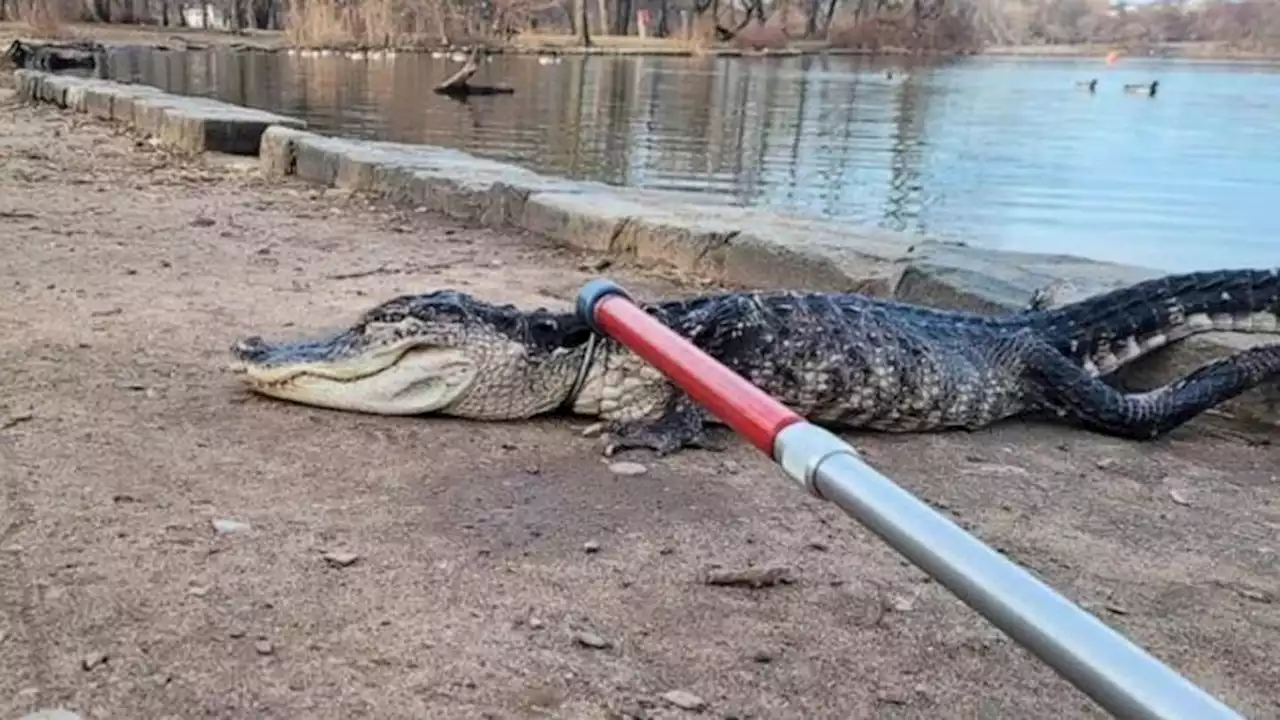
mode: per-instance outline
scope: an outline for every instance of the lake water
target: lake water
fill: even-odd
[[[1067,60],[972,58],[911,67],[854,57],[748,58],[565,57],[560,64],[541,65],[531,56],[493,57],[474,82],[510,84],[517,94],[458,102],[434,95],[429,88],[458,67],[447,60],[412,54],[383,60],[291,57],[283,53],[190,53],[131,50],[110,56],[111,76],[303,117],[318,132],[448,146],[552,174],[615,184],[706,193],[724,201],[1024,251],[1068,253],[1177,271],[1235,266],[1280,266],[1280,65],[1125,59],[1110,68],[1099,59]],[[1124,94],[1121,85],[1159,79],[1155,98]],[[1099,78],[1096,95],[1076,88],[1077,81]],[[885,78],[888,67],[897,67],[898,79]]]

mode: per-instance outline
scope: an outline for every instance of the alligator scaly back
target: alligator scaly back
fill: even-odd
[[[980,428],[1013,416],[1048,413],[1114,436],[1150,439],[1168,432],[1201,412],[1280,375],[1280,344],[1263,346],[1219,360],[1162,387],[1144,393],[1124,393],[1097,376],[1167,343],[1204,330],[1275,331],[1280,303],[1280,276],[1270,269],[1170,275],[1059,308],[993,316],[939,310],[852,294],[801,292],[731,292],[646,304],[646,311],[711,356],[813,422],[831,427],[903,432]],[[703,444],[708,415],[664,375],[615,340],[594,335],[572,314],[499,306],[452,290],[385,301],[347,329],[316,341],[270,343],[260,340],[238,342],[233,350],[252,389],[274,397],[329,407],[396,415],[438,413],[480,420],[520,419],[565,409],[602,418],[610,429],[610,448],[644,447],[663,453]]]
[[[1160,277],[1101,294],[1054,309],[1029,313],[1031,327],[1063,354],[1081,364],[1093,375],[1105,375],[1156,349],[1198,333],[1214,331],[1253,333],[1280,333],[1280,269],[1247,269],[1189,273]]]

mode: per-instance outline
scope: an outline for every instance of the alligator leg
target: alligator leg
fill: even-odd
[[[1026,365],[1026,376],[1045,407],[1096,431],[1130,439],[1154,439],[1180,426],[1201,413],[1262,383],[1280,376],[1280,345],[1261,346],[1212,362],[1165,386],[1143,393],[1126,394],[1097,379],[1043,340],[1030,333],[1020,333],[1015,340]]]
[[[631,449],[651,449],[660,456],[668,455],[685,448],[697,448],[709,450],[721,450],[721,446],[710,439],[706,432],[706,411],[682,392],[672,392],[660,414],[653,418],[609,423],[609,440],[604,450],[605,456],[611,456],[620,450]]]

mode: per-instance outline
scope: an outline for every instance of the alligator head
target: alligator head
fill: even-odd
[[[461,293],[449,290],[392,299],[368,311],[352,326],[320,338],[274,343],[255,336],[235,342],[231,350],[236,362],[232,367],[254,392],[294,402],[336,409],[387,415],[436,413],[486,420],[524,418],[554,409],[568,399],[586,359],[589,328],[572,314],[544,310],[522,311],[513,306],[488,304]]]

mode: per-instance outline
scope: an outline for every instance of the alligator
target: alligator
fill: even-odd
[[[56,43],[33,43],[14,40],[6,50],[3,56],[19,69],[30,69],[54,72],[72,69],[87,69],[92,70],[105,68],[106,48],[99,43],[88,41]]]
[[[1206,410],[1280,375],[1280,344],[1258,346],[1208,364],[1162,387],[1128,394],[1103,379],[1139,357],[1194,334],[1213,330],[1280,334],[1280,270],[1246,269],[1167,275],[1052,308],[1038,306],[997,316],[946,310],[857,294],[786,291],[721,293],[641,304],[646,312],[807,419],[824,427],[891,432],[974,430],[1017,416],[1053,419],[1102,434],[1137,440],[1159,438]],[[598,335],[575,313],[492,304],[452,289],[397,297],[370,309],[351,326],[318,338],[273,343],[256,336],[234,342],[232,369],[257,393],[302,404],[384,415],[438,414],[483,421],[517,420],[559,411],[600,417],[610,433],[603,452],[647,448],[662,456],[687,448],[718,448],[705,431],[717,420],[644,360],[609,337]]]

